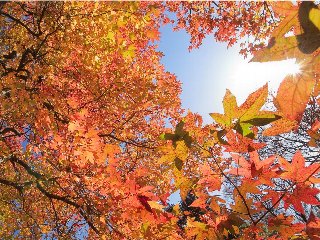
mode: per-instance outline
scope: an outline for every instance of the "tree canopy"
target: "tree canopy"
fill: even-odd
[[[82,238],[97,239],[320,239],[319,183],[320,101],[319,95],[320,9],[314,2],[172,2],[0,2],[0,76],[0,172],[0,239],[69,239],[81,234]],[[159,28],[166,24],[173,24],[173,30],[185,29],[190,35],[190,50],[199,47],[206,36],[213,35],[215,40],[225,42],[230,46],[241,41],[241,54],[245,56],[253,55],[251,61],[262,62],[295,58],[301,69],[300,73],[286,76],[274,97],[269,94],[267,85],[262,86],[248,96],[245,102],[239,106],[234,95],[227,89],[223,100],[224,114],[211,113],[212,123],[204,126],[200,115],[191,112],[185,113],[180,103],[181,84],[174,74],[167,72],[160,61],[163,54],[156,46],[160,36]],[[168,196],[178,191],[182,200],[175,204],[168,203]]]

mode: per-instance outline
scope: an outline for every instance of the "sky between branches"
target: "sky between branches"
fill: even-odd
[[[226,88],[230,89],[233,94],[237,97],[238,104],[244,101],[248,95],[256,89],[262,86],[267,82],[269,83],[269,90],[275,92],[280,82],[290,70],[294,64],[294,59],[280,62],[254,63],[248,63],[250,58],[245,59],[239,55],[239,46],[235,46],[231,48],[227,49],[227,44],[215,42],[212,36],[207,37],[199,49],[195,49],[190,52],[188,51],[189,41],[189,37],[187,33],[183,31],[173,32],[171,25],[167,25],[161,28],[161,38],[159,44],[159,50],[165,53],[162,62],[168,71],[175,74],[182,83],[182,104],[185,109],[189,109],[193,112],[197,112],[203,117],[204,123],[213,123],[209,113],[214,112],[223,112],[222,101]]]

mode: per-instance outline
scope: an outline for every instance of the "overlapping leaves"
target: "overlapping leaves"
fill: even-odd
[[[242,135],[247,137],[254,138],[254,132],[252,128],[255,126],[263,126],[268,124],[279,119],[281,117],[270,111],[261,110],[261,109],[265,103],[268,96],[268,87],[269,86],[265,85],[253,93],[249,95],[245,102],[239,107],[238,107],[235,96],[228,90],[227,90],[223,100],[224,114],[214,113],[210,114],[213,119],[225,130],[233,129]]]

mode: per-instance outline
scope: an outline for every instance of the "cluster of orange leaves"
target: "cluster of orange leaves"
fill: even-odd
[[[306,163],[302,153],[297,151],[291,160],[282,155],[260,160],[259,152],[266,144],[256,140],[258,135],[272,136],[296,131],[302,119],[303,114],[311,99],[319,105],[319,61],[318,38],[320,26],[320,10],[312,2],[303,4],[254,2],[109,2],[102,3],[86,2],[11,2],[0,4],[1,38],[0,55],[1,73],[0,146],[0,238],[32,239],[47,238],[69,238],[81,233],[93,239],[320,239],[319,219],[314,214],[313,207],[319,205],[318,190],[320,163]],[[180,104],[180,82],[160,64],[162,53],[157,50],[157,42],[160,38],[159,26],[173,22],[176,29],[185,29],[191,35],[190,48],[198,47],[206,35],[213,33],[215,38],[232,45],[243,36],[256,36],[243,45],[242,55],[253,51],[253,61],[271,61],[295,58],[301,65],[301,74],[284,78],[273,101],[276,110],[263,110],[269,94],[267,84],[251,94],[239,107],[234,96],[228,89],[223,100],[224,114],[211,113],[214,123],[203,126],[200,115],[189,113],[184,116]],[[181,210],[181,204],[168,205],[168,196],[178,191],[183,203],[191,194],[197,199],[189,206],[202,214],[197,220],[190,212]],[[308,131],[311,147],[319,147],[319,121],[315,121]],[[270,45],[261,49],[261,41],[270,36]],[[182,226],[177,223],[184,217],[186,221]],[[175,130],[165,128],[170,124],[176,126]]]

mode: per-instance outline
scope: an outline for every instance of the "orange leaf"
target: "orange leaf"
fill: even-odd
[[[320,219],[314,216],[312,210],[309,218],[307,224],[306,232],[310,239],[316,240],[320,240]]]
[[[229,131],[226,135],[228,142],[229,145],[226,145],[226,151],[231,152],[243,153],[250,152],[257,150],[265,146],[267,144],[263,143],[255,143],[252,139],[245,137],[244,137],[241,135],[232,131]]]
[[[299,74],[288,76],[284,79],[279,88],[277,94],[276,101],[280,111],[290,120],[295,120],[299,122],[305,109],[311,95],[313,88],[315,84],[315,80],[313,76],[308,76],[305,74]]]
[[[286,159],[279,157],[279,162],[284,171],[281,175],[281,177],[286,177],[284,178],[299,182],[304,182],[308,180],[311,177],[319,172],[320,168],[320,164],[313,164],[306,167],[305,164],[305,160],[300,151],[298,151],[293,157],[292,161],[290,164]]]
[[[295,120],[291,120],[284,118],[282,118],[270,124],[272,126],[263,131],[263,135],[266,136],[271,136],[278,135],[284,133],[289,132],[297,128],[298,126],[297,122]]]
[[[157,40],[159,40],[160,36],[160,31],[159,33],[158,29],[151,29],[153,30],[149,30],[146,32],[146,36],[152,41]]]

